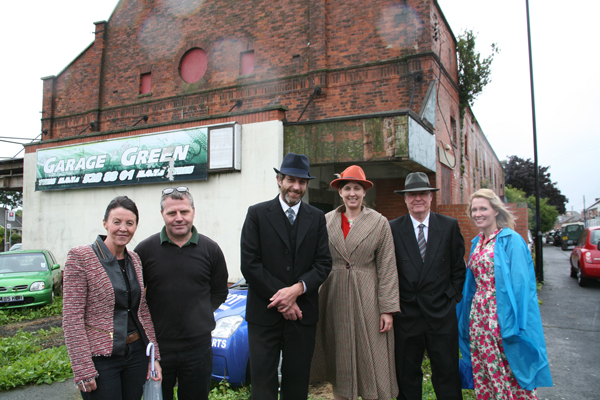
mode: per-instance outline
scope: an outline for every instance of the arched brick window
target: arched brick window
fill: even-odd
[[[207,54],[202,48],[193,48],[186,52],[182,57],[179,68],[181,78],[188,84],[192,84],[197,82],[205,75],[207,68]]]

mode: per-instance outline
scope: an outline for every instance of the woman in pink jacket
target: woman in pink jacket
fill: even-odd
[[[100,399],[113,400],[140,400],[144,383],[150,376],[150,364],[145,352],[148,342],[156,343],[154,329],[145,298],[141,263],[137,254],[127,251],[126,246],[132,238],[138,226],[139,216],[135,203],[126,196],[118,196],[111,201],[106,210],[103,223],[108,235],[99,235],[93,244],[74,248],[69,251],[64,272],[63,322],[65,341],[71,361],[75,382],[80,390],[84,400]],[[162,380],[162,375],[159,363],[160,355],[157,347],[155,365],[158,375],[154,380]]]

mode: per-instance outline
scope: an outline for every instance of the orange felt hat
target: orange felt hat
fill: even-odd
[[[339,189],[339,184],[342,182],[349,181],[361,183],[367,191],[375,185],[370,181],[366,179],[365,173],[361,167],[356,165],[352,165],[344,170],[341,174],[341,177],[332,181],[329,185],[335,189]]]

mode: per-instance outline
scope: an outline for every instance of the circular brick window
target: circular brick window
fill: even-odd
[[[192,84],[200,80],[204,75],[207,69],[207,56],[205,50],[198,48],[193,48],[185,53],[181,59],[180,68],[180,76],[187,84]]]

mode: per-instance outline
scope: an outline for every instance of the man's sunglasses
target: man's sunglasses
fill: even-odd
[[[189,190],[188,187],[184,186],[179,186],[181,187],[172,188],[168,188],[163,190],[162,193],[164,195],[168,195],[176,191],[181,193],[185,193],[190,191]]]

